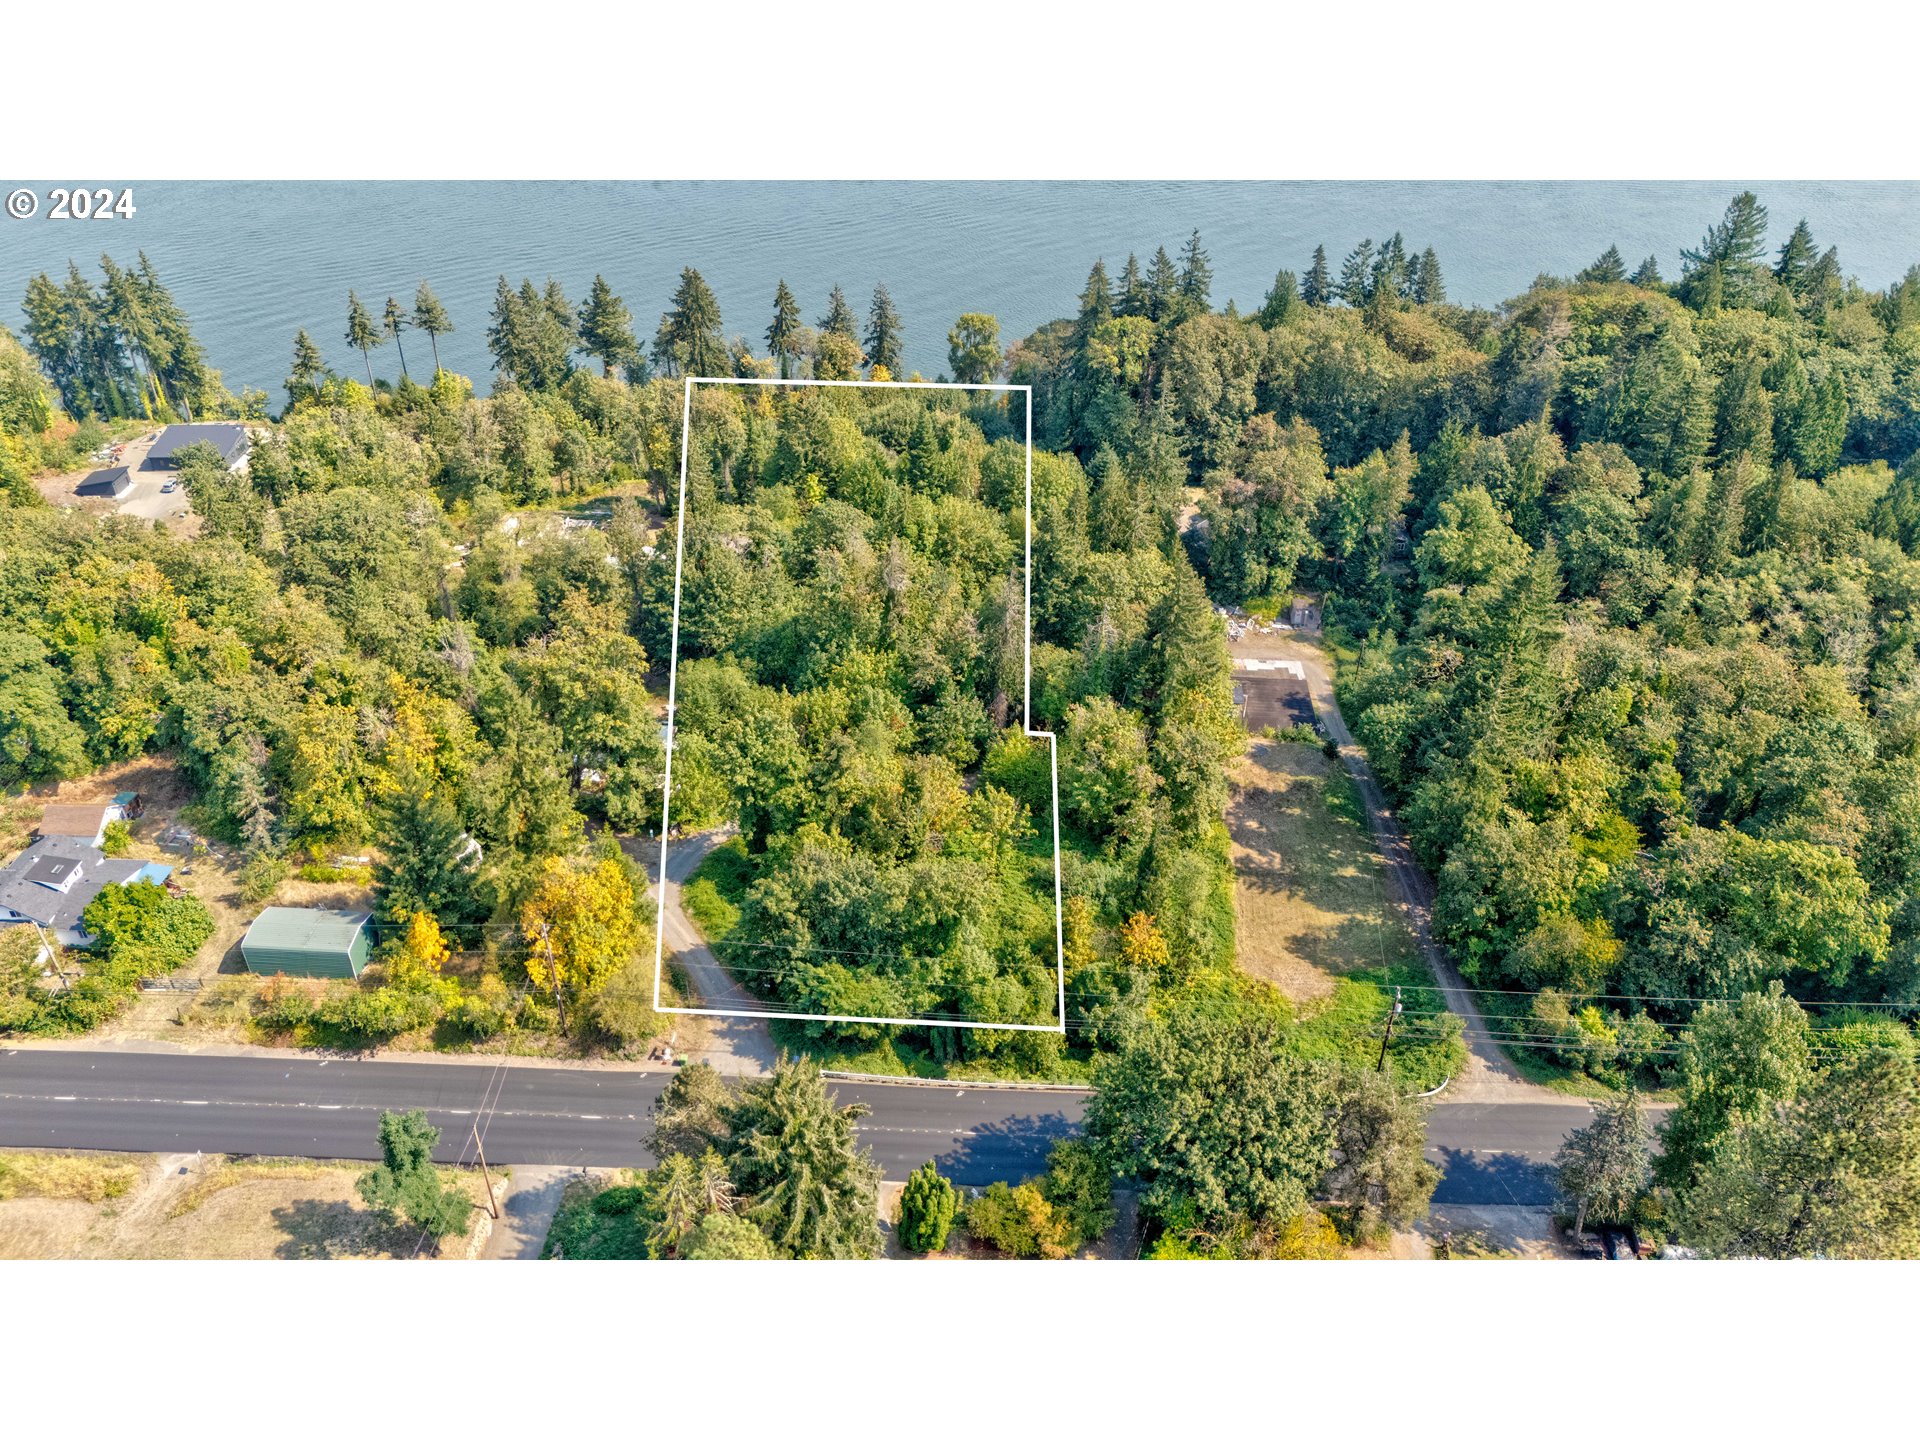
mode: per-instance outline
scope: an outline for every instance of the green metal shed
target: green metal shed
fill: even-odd
[[[358,977],[369,959],[368,912],[288,907],[268,907],[253,921],[240,945],[248,970],[261,975],[283,974],[311,977]]]

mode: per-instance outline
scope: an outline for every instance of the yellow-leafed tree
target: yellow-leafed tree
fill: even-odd
[[[406,987],[421,986],[438,978],[450,954],[438,923],[432,914],[422,911],[412,915],[402,940],[388,960],[389,983]]]
[[[556,857],[547,860],[532,893],[520,909],[520,927],[528,949],[526,964],[532,980],[543,989],[585,994],[599,988],[631,956],[641,934],[635,915],[635,893],[621,864],[610,858],[584,869]]]
[[[1158,968],[1166,966],[1169,960],[1169,948],[1152,915],[1145,912],[1136,912],[1127,919],[1121,928],[1122,958],[1130,965],[1145,968]]]

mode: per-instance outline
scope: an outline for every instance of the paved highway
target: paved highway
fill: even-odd
[[[443,1132],[439,1159],[471,1159],[470,1130],[481,1119],[489,1159],[498,1163],[606,1166],[645,1164],[651,1108],[668,1077],[658,1072],[388,1061],[288,1059],[56,1049],[0,1050],[0,1146],[146,1151],[201,1151],[326,1158],[377,1158],[376,1119],[382,1109],[424,1109]],[[1078,1093],[834,1082],[841,1102],[860,1100],[872,1109],[861,1131],[889,1178],[901,1179],[930,1157],[959,1183],[977,1185],[1036,1174],[1053,1140],[1076,1130],[1086,1101]],[[1466,1204],[1545,1204],[1552,1198],[1548,1163],[1566,1132],[1588,1118],[1583,1105],[1510,1103],[1436,1105],[1429,1125],[1429,1154],[1445,1173],[1436,1201]]]
[[[383,1061],[286,1059],[53,1049],[0,1050],[0,1146],[148,1151],[201,1151],[326,1158],[378,1158],[376,1119],[383,1109],[424,1109],[444,1133],[437,1159],[471,1159],[470,1131],[480,1117],[490,1162],[614,1166],[651,1163],[645,1144],[653,1102],[668,1078],[660,1072]],[[1039,1173],[1053,1140],[1076,1129],[1085,1100],[1077,1093],[835,1083],[839,1098],[873,1107],[861,1131],[889,1178],[900,1179],[931,1157],[959,1183],[982,1184]]]

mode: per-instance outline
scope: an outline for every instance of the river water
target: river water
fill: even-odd
[[[131,220],[68,222],[0,219],[0,320],[16,329],[26,279],[42,269],[62,276],[71,257],[92,275],[102,250],[125,262],[144,248],[185,309],[229,387],[260,386],[278,403],[296,329],[307,327],[337,371],[362,370],[343,340],[346,291],[355,288],[376,316],[389,293],[408,304],[420,279],[431,280],[458,328],[440,344],[442,362],[488,386],[484,332],[497,276],[557,278],[577,303],[598,272],[625,298],[646,342],[684,265],[698,268],[716,291],[729,335],[745,334],[761,349],[776,281],[786,279],[810,324],[824,313],[830,286],[840,283],[863,320],[875,282],[885,282],[904,318],[908,364],[931,376],[947,368],[945,333],[963,310],[996,313],[1007,341],[1072,310],[1093,259],[1103,256],[1116,276],[1129,250],[1146,260],[1160,244],[1173,255],[1196,226],[1213,260],[1215,302],[1257,307],[1278,268],[1303,271],[1316,244],[1325,244],[1333,266],[1360,239],[1402,232],[1411,249],[1436,248],[1453,301],[1492,304],[1520,292],[1540,273],[1570,274],[1616,243],[1631,267],[1652,253],[1668,277],[1737,190],[1753,187],[1771,211],[1774,246],[1804,214],[1821,246],[1838,245],[1844,271],[1879,289],[1920,261],[1920,185],[1903,182],[1086,182],[776,182],[681,183],[146,182],[135,185]],[[425,336],[403,336],[415,373],[431,368]],[[398,378],[399,361],[391,345],[375,353],[375,373]]]

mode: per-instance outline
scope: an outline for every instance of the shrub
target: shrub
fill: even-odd
[[[681,1245],[678,1253],[682,1260],[769,1260],[779,1258],[771,1243],[760,1229],[744,1218],[730,1213],[716,1212],[705,1216]]]
[[[997,1181],[965,1206],[964,1217],[969,1235],[1017,1258],[1063,1258],[1069,1253],[1067,1225],[1037,1187],[1028,1182],[1014,1188]]]
[[[367,865],[336,865],[315,861],[302,865],[297,872],[298,879],[313,883],[350,883],[358,885],[370,885],[372,881],[372,868]]]
[[[1062,1223],[1068,1248],[1076,1251],[1101,1239],[1115,1222],[1112,1174],[1089,1142],[1075,1139],[1056,1142],[1049,1155],[1048,1172],[1039,1180],[1039,1189]]]
[[[604,1215],[630,1214],[647,1200],[647,1191],[641,1185],[613,1185],[597,1192],[592,1199],[592,1208],[597,1214]]]
[[[110,857],[124,856],[130,847],[131,831],[127,821],[121,819],[108,822],[104,829],[101,842],[101,848],[104,854]]]
[[[90,1029],[113,1017],[134,994],[141,979],[170,972],[191,959],[215,928],[211,912],[194,897],[172,897],[161,886],[145,883],[108,886],[88,905],[81,918],[82,927],[96,939],[83,977],[69,989],[48,993],[34,1004],[9,1003],[5,993],[13,986],[0,975],[0,1011],[13,1027],[48,1034]]]
[[[277,1032],[290,1032],[315,1019],[316,1007],[308,990],[283,976],[275,976],[261,991],[261,1004],[255,1016],[256,1023],[266,1030]]]
[[[594,1034],[604,1042],[622,1050],[636,1046],[665,1030],[667,1018],[652,1008],[652,964],[638,956],[632,956],[600,988],[586,997],[580,1008],[581,1018]]]
[[[445,1013],[445,1020],[475,1040],[485,1040],[499,1034],[514,1023],[513,998],[505,982],[496,975],[482,977],[477,991],[460,993],[448,1002]]]
[[[439,997],[431,991],[400,989],[389,986],[366,990],[351,982],[340,982],[324,999],[316,1011],[317,1020],[361,1041],[379,1042],[431,1024],[441,1012]]]
[[[1345,1252],[1337,1229],[1325,1215],[1315,1210],[1308,1210],[1290,1219],[1272,1242],[1271,1258],[1283,1260],[1329,1260],[1342,1258]]]
[[[245,862],[240,872],[240,893],[245,902],[256,903],[269,898],[289,873],[289,864],[285,858],[269,855],[256,855]]]
[[[937,1172],[934,1162],[930,1160],[910,1174],[900,1198],[898,1234],[905,1249],[921,1253],[937,1252],[945,1248],[958,1205],[957,1195],[951,1182]]]
[[[111,961],[137,965],[137,976],[163,974],[190,960],[215,929],[212,913],[198,899],[189,896],[173,897],[160,885],[145,883],[106,886],[85,909],[81,925],[96,938],[98,952]]]
[[[129,1158],[28,1153],[0,1154],[0,1200],[28,1197],[80,1200],[95,1203],[123,1197],[141,1177],[142,1166]]]

